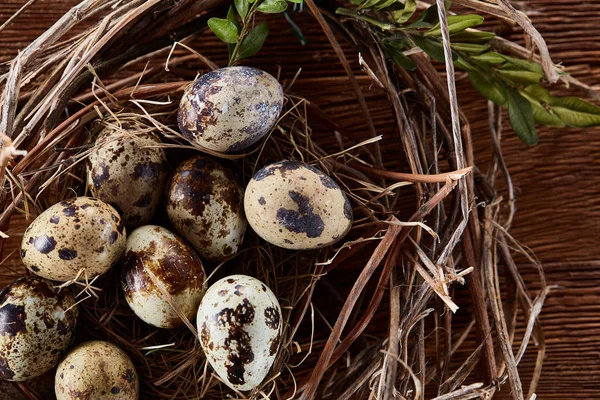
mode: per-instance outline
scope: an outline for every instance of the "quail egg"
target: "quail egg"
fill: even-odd
[[[353,216],[351,205],[345,194],[334,180],[319,170],[305,163],[286,160],[266,166],[258,171],[250,181],[245,191],[244,206],[247,219],[252,229],[266,241],[277,246],[289,249],[314,249],[330,245],[344,237],[352,226]]]
[[[190,141],[212,150],[222,152],[233,152],[245,149],[259,140],[274,127],[281,112],[284,100],[282,87],[274,77],[264,71],[244,66],[237,66],[218,69],[200,76],[184,93],[179,107],[178,122],[181,133]]]
[[[137,400],[139,396],[139,387],[138,376],[133,363],[126,353],[116,346],[108,342],[100,341],[92,341],[81,344],[70,352],[59,364],[55,377],[55,392],[57,400]]]
[[[73,296],[66,290],[56,291],[51,282],[35,276],[27,276],[19,279],[0,292],[0,377],[7,380],[16,381],[22,381],[39,376],[56,366],[71,342],[74,334],[78,312]]]
[[[215,371],[229,387],[242,391],[247,391],[259,386],[267,375],[273,364],[281,342],[283,323],[280,306],[276,297],[270,289],[261,281],[247,275],[232,275],[217,282],[208,289],[198,310],[197,323],[201,345],[210,364]]]
[[[189,241],[194,247],[200,256],[210,260],[222,260],[236,253],[240,248],[247,225],[243,212],[243,189],[233,172],[211,158],[203,156],[195,156],[181,164],[176,170],[168,187],[166,208],[169,218],[179,234]]]
[[[155,146],[160,145],[160,140],[152,134],[121,136],[117,139],[111,133],[109,128],[105,128],[96,142],[97,146],[88,158],[88,170],[87,183],[92,195],[114,206],[119,211],[124,223],[128,228],[142,225],[148,223],[155,213],[159,205],[167,175],[167,165],[164,150]]]
[[[195,316],[202,297],[206,289],[205,280],[205,273],[200,259],[190,247],[180,238],[166,229],[158,226],[148,225],[134,230],[128,237],[126,247],[122,261],[122,271],[121,282],[127,303],[136,314],[140,318],[147,323],[160,328],[172,328],[181,326],[183,322],[165,297],[164,292],[167,292],[171,300],[186,317],[190,320]]]
[[[55,281],[66,281],[74,279],[79,275],[79,280],[90,279],[105,272],[118,262],[125,247],[126,235],[124,226],[118,213],[113,207],[98,199],[86,197],[78,197],[72,199],[64,200],[50,207],[36,218],[26,230],[21,243],[21,257],[26,267],[38,276]]]

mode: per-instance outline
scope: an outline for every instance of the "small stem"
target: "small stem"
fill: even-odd
[[[242,29],[239,36],[235,46],[231,54],[229,61],[229,66],[231,66],[235,63],[237,54],[240,46],[243,40],[247,33],[248,29],[249,23],[253,18],[260,1],[256,0],[253,4],[245,18],[242,19]]]
[[[386,23],[380,21],[358,13],[356,11],[344,8],[339,8],[336,10],[336,14],[341,15],[352,17],[361,20],[368,22],[373,25],[378,27],[383,30],[391,30],[394,26],[390,24]]]

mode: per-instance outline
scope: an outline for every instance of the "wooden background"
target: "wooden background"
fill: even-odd
[[[547,349],[543,372],[537,393],[539,399],[600,399],[600,156],[600,128],[585,130],[565,129],[540,130],[540,145],[528,149],[506,128],[502,146],[517,189],[518,211],[512,232],[517,239],[531,248],[543,263],[548,283],[558,286],[547,299],[541,317],[546,337]],[[344,124],[344,116],[356,112],[354,96],[347,88],[346,78],[332,50],[324,40],[311,17],[306,13],[295,17],[309,40],[309,45],[301,46],[282,17],[272,27],[272,32],[279,32],[267,40],[264,51],[250,63],[275,72],[280,65],[283,77],[290,78],[301,66],[303,70],[294,90],[316,103]],[[548,42],[554,61],[562,63],[571,74],[600,90],[600,1],[562,0],[530,0],[526,2],[514,1],[515,5],[528,14]],[[0,34],[0,62],[9,60],[61,16],[76,0],[40,0]],[[487,125],[486,104],[471,88],[467,81],[459,80],[460,102],[472,123],[478,164],[484,168],[491,153]],[[379,133],[388,134],[393,124],[381,93],[369,89],[369,79],[359,70],[356,58],[351,60],[371,105]],[[217,61],[223,60],[223,45],[206,36],[193,47]],[[520,29],[492,21],[488,26],[504,38],[522,41]],[[26,1],[0,0],[0,25]],[[521,264],[521,271],[533,290],[537,287],[537,273],[530,265]],[[340,76],[339,87],[321,87],[319,76]],[[8,386],[0,383],[0,399],[22,399]],[[533,357],[526,357],[520,367],[525,380],[531,373]],[[17,246],[19,237],[7,242],[7,251]],[[3,266],[19,269],[18,261],[13,260]],[[353,125],[348,129],[358,131],[366,127]]]

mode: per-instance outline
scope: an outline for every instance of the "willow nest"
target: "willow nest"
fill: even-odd
[[[284,80],[286,100],[281,118],[266,138],[241,155],[213,154],[241,171],[245,184],[260,167],[284,159],[297,159],[315,166],[332,176],[352,201],[355,220],[349,235],[334,246],[317,251],[289,251],[269,245],[249,231],[242,252],[224,263],[206,265],[211,281],[237,272],[254,276],[268,284],[281,301],[285,324],[283,341],[272,371],[260,387],[248,393],[236,393],[223,384],[205,361],[193,324],[176,330],[159,330],[139,321],[128,307],[118,286],[118,274],[111,272],[92,282],[70,282],[81,303],[78,342],[98,338],[120,345],[133,359],[140,375],[142,399],[298,398],[318,399],[447,399],[492,398],[504,385],[513,398],[533,397],[544,357],[544,337],[536,319],[548,290],[540,269],[541,289],[535,298],[527,289],[512,258],[517,251],[536,261],[509,233],[515,210],[513,189],[500,146],[502,118],[498,108],[489,103],[489,121],[494,152],[492,164],[483,175],[475,164],[469,123],[457,106],[453,70],[447,70],[448,82],[439,71],[443,64],[434,64],[424,53],[411,55],[418,69],[413,73],[394,67],[375,44],[366,28],[355,21],[343,21],[309,0],[305,1],[347,73],[347,79],[369,129],[361,135],[344,130],[334,116],[319,109],[317,101],[294,94],[294,79]],[[160,134],[172,168],[182,159],[201,151],[181,137],[177,129],[176,112],[182,92],[194,77],[219,66],[202,52],[207,18],[222,14],[229,4],[214,0],[142,1],[87,0],[80,3],[4,68],[1,129],[3,134],[2,167],[4,186],[0,227],[11,235],[26,228],[8,224],[22,214],[29,223],[40,211],[64,198],[85,194],[85,162],[102,127],[137,126],[137,134]],[[359,73],[387,98],[393,114],[394,135],[380,137],[370,117],[369,104],[357,81]],[[526,351],[537,352],[536,370],[530,383],[521,382],[518,365]],[[458,292],[468,312],[459,325],[452,322]],[[26,382],[17,386],[31,399],[45,399]],[[528,51],[515,45],[505,47],[522,54]],[[160,210],[155,223],[168,224]],[[86,27],[78,34],[70,32],[77,24]],[[323,86],[339,77],[323,76]],[[276,76],[281,72],[273,65],[269,71]],[[475,347],[464,345],[475,336]],[[481,2],[462,1],[467,7]]]

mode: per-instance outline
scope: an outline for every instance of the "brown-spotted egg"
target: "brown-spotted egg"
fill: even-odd
[[[167,191],[167,213],[177,232],[192,244],[200,256],[210,260],[222,260],[236,253],[239,249],[242,243],[247,224],[243,211],[243,189],[234,173],[213,159],[205,156],[196,156],[180,164],[173,175]]]
[[[181,101],[178,116],[178,123],[181,133],[189,140],[209,149],[221,152],[233,152],[245,149],[259,140],[270,131],[276,122],[282,109],[284,99],[282,87],[274,77],[264,71],[244,66],[237,66],[218,69],[198,77],[185,92]]]
[[[121,282],[126,301],[137,316],[147,323],[160,328],[172,328],[181,326],[183,322],[167,299],[164,293],[168,293],[170,299],[189,320],[193,319],[206,289],[205,278],[205,272],[199,258],[189,246],[180,238],[166,229],[158,226],[148,225],[139,228],[130,233],[127,239],[126,249],[123,256]]]
[[[57,291],[50,281],[34,276],[27,276],[19,279],[0,292],[0,378],[13,381],[24,381],[41,375],[57,365],[63,354],[71,343],[74,334],[78,312],[74,299],[68,290]]]
[[[57,281],[66,281],[74,279],[82,271],[78,280],[89,279],[102,274],[118,262],[125,247],[126,233],[119,214],[113,207],[98,199],[87,197],[78,197],[72,199],[64,200],[50,207],[38,216],[26,230],[21,243],[21,257],[26,267],[38,276]]]
[[[108,127],[100,134],[96,142],[96,147],[88,158],[88,172],[87,183],[92,195],[116,207],[119,211],[124,223],[128,228],[142,225],[148,223],[155,213],[159,205],[167,175],[167,167],[165,155],[163,149],[157,147],[161,142],[156,136],[149,134],[138,135],[132,130],[132,135],[115,138]]]
[[[232,275],[217,282],[208,289],[198,310],[197,325],[201,345],[212,368],[227,385],[237,390],[247,391],[259,386],[267,375],[273,364],[281,342],[283,323],[280,306],[277,299],[271,290],[259,280],[245,275]]]
[[[139,396],[139,385],[138,376],[133,363],[126,353],[116,346],[108,342],[100,341],[92,341],[81,344],[74,349],[62,360],[57,369],[55,377],[55,392],[57,400],[137,400]]]
[[[314,167],[301,162],[285,160],[267,166],[258,171],[250,181],[245,191],[244,206],[247,219],[252,229],[266,241],[277,246],[289,249],[313,249],[331,245],[345,236],[352,226],[353,216],[351,205],[345,194],[333,179]]]

